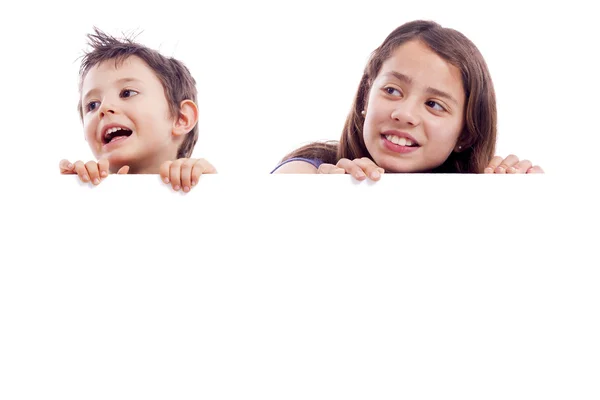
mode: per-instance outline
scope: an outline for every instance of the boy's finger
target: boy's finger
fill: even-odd
[[[194,186],[198,183],[199,179],[202,174],[213,174],[217,172],[214,166],[204,159],[199,159],[195,161],[192,169],[191,178],[191,185]]]
[[[98,165],[99,175],[101,179],[102,179],[108,176],[109,172],[109,162],[107,159],[103,158],[98,161]]]
[[[193,165],[191,172],[191,185],[194,186],[198,183],[200,177],[205,171],[204,166],[201,160],[196,160],[194,164]]]
[[[217,172],[216,168],[209,162],[205,159],[201,158],[202,159],[198,159],[197,163],[199,163],[202,165],[203,173],[206,174],[216,174]]]
[[[127,174],[129,171],[130,167],[127,165],[123,165],[117,172],[117,174]]]
[[[74,165],[74,169],[81,181],[85,182],[89,182],[90,179],[86,168],[83,162],[81,161],[76,161]]]
[[[74,165],[64,158],[63,160],[61,160],[59,164],[60,172],[62,174],[75,174],[74,167]]]
[[[160,176],[163,181],[163,182],[167,184],[170,183],[170,167],[172,163],[172,161],[167,161],[162,164],[161,165],[159,171]]]
[[[181,159],[174,161],[170,166],[169,172],[171,184],[173,189],[173,190],[178,191],[181,187],[181,166],[183,162],[182,163]]]
[[[89,175],[90,179],[94,185],[98,185],[100,182],[100,172],[98,166],[98,164],[94,161],[90,161],[85,164],[85,166]]]
[[[192,186],[192,170],[197,160],[195,159],[185,159],[182,163],[180,170],[181,176],[180,178],[183,191],[188,193]]]

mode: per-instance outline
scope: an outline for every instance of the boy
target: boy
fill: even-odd
[[[187,192],[197,183],[201,173],[216,173],[215,169],[207,160],[190,158],[198,136],[198,110],[196,104],[197,92],[194,79],[184,64],[177,60],[165,57],[159,53],[127,38],[120,40],[94,28],[95,33],[87,35],[92,50],[84,55],[80,69],[80,99],[78,107],[84,130],[85,138],[98,161],[70,163],[67,159],[60,162],[61,174],[77,174],[82,181],[98,185],[109,173],[160,174],[165,183],[171,183],[173,189]]]

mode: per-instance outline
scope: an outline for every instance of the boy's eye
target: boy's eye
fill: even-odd
[[[98,106],[99,108],[99,102],[97,101],[93,101],[89,103],[88,103],[86,107],[86,111],[89,112],[94,111]]]
[[[432,108],[437,111],[445,111],[445,108],[443,107],[438,103],[434,101],[430,100],[425,103],[427,106]]]
[[[132,97],[138,94],[138,92],[134,90],[126,89],[121,92],[121,97],[127,98],[128,97]]]

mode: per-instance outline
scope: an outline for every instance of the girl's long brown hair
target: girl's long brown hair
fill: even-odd
[[[363,128],[364,118],[361,113],[365,108],[370,89],[383,64],[399,46],[411,40],[419,40],[426,44],[437,54],[449,63],[457,67],[461,72],[466,102],[465,107],[464,126],[457,143],[462,147],[462,151],[452,153],[444,163],[431,172],[457,173],[481,173],[493,156],[495,151],[497,123],[497,115],[495,94],[491,77],[483,56],[472,42],[460,32],[442,26],[432,21],[413,21],[396,28],[372,54],[366,66],[353,102],[352,108],[347,118],[339,141],[319,142],[306,145],[285,156],[283,160],[295,157],[315,158],[327,163],[334,164],[342,158],[352,159],[365,157],[372,158],[365,145],[363,137]]]

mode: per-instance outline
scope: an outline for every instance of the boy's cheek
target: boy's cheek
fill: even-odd
[[[85,140],[92,144],[96,138],[95,127],[92,125],[84,125],[84,134]]]

